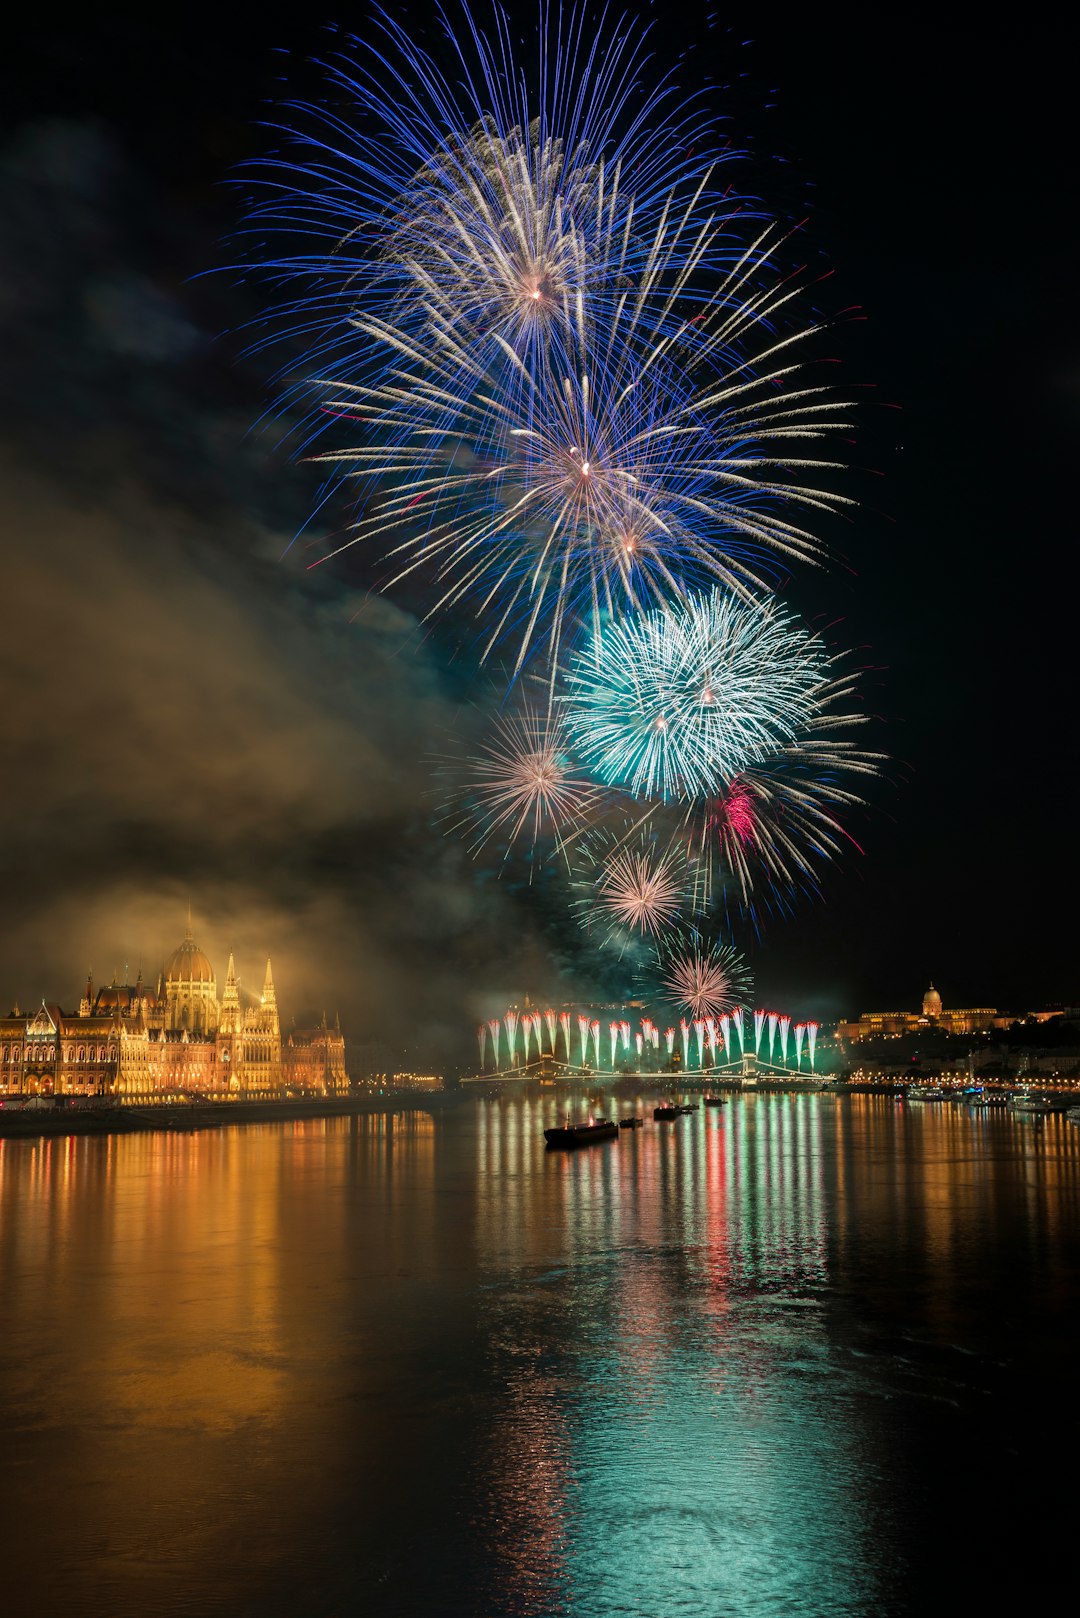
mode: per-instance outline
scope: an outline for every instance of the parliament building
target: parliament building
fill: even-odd
[[[296,1093],[342,1094],[348,1091],[343,1039],[337,1021],[282,1035],[270,960],[258,996],[243,991],[231,954],[220,998],[213,965],[196,943],[189,923],[186,936],[162,967],[155,989],[141,981],[96,988],[89,977],[77,1014],[66,1014],[58,1004],[45,1002],[29,1016],[16,1007],[0,1021],[0,1095],[99,1095],[129,1100],[184,1096],[271,1098]]]

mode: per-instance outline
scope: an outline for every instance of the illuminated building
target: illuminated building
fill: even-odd
[[[838,1023],[835,1036],[841,1040],[853,1041],[882,1036],[899,1036],[923,1030],[936,1030],[953,1034],[966,1034],[986,1032],[1003,1024],[995,1008],[971,1008],[947,1011],[943,1007],[940,993],[931,982],[923,996],[921,1012],[888,1011],[862,1014],[857,1021]]]
[[[392,1074],[391,1085],[394,1089],[432,1091],[441,1091],[443,1087],[443,1075],[417,1074],[409,1072]]]
[[[189,923],[185,938],[162,967],[155,989],[142,982],[141,972],[134,985],[113,983],[96,991],[89,977],[76,1015],[66,1014],[57,1003],[44,1003],[29,1017],[16,1008],[0,1022],[0,1094],[110,1096],[129,1099],[184,1093],[201,1095],[276,1096],[286,1090],[344,1094],[349,1088],[340,1026],[291,1031],[283,1042],[270,960],[258,996],[244,992],[231,954],[220,999],[213,964],[195,942]]]
[[[345,1066],[344,1041],[337,1018],[333,1029],[329,1028],[324,1014],[322,1023],[316,1027],[290,1031],[282,1048],[283,1072],[286,1089],[330,1093],[344,1093],[350,1088]]]

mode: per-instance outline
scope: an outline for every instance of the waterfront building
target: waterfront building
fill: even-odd
[[[66,1014],[58,1003],[46,1002],[28,1016],[16,1006],[0,1023],[0,1094],[106,1096],[129,1100],[176,1095],[271,1097],[298,1090],[330,1094],[348,1092],[341,1026],[291,1030],[283,1042],[271,963],[267,960],[261,992],[256,996],[244,992],[231,953],[220,998],[214,968],[195,940],[189,923],[185,937],[163,965],[154,988],[143,982],[141,972],[135,983],[96,988],[89,976],[76,1014]]]
[[[836,1028],[836,1037],[842,1041],[854,1041],[883,1036],[899,1036],[922,1030],[937,1030],[953,1034],[967,1034],[988,1032],[995,1027],[1007,1025],[1009,1019],[999,1019],[996,1008],[981,1007],[945,1011],[940,993],[931,982],[924,994],[920,1012],[892,1011],[864,1013],[856,1021],[840,1022]]]
[[[442,1090],[444,1082],[442,1075],[420,1074],[410,1072],[394,1073],[390,1082],[393,1089],[411,1090],[433,1092]]]

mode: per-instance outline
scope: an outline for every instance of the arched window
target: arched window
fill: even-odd
[[[85,1061],[86,1057],[86,1047],[80,1046],[78,1050],[78,1060],[81,1062]]]

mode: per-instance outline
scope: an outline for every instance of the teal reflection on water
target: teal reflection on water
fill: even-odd
[[[493,1291],[487,1325],[508,1389],[501,1427],[504,1456],[491,1506],[506,1565],[521,1575],[523,1609],[576,1614],[838,1614],[870,1611],[876,1592],[875,1557],[865,1555],[866,1513],[852,1479],[867,1487],[865,1443],[853,1429],[850,1391],[831,1360],[825,1321],[828,1234],[820,1109],[816,1098],[759,1097],[619,1139],[619,1144],[533,1163],[544,1184],[540,1218],[513,1233],[493,1222],[481,1232],[481,1254],[491,1265]],[[529,1176],[530,1141],[544,1121],[537,1103],[503,1106],[480,1127],[480,1155],[494,1181],[492,1204],[505,1207],[505,1180]],[[521,1269],[507,1286],[508,1243]],[[550,1607],[533,1605],[546,1578]],[[546,1265],[561,1244],[563,1264]]]

